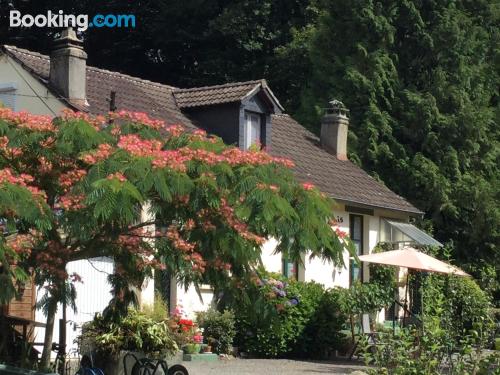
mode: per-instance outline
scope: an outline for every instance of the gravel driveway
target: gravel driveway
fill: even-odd
[[[185,362],[181,363],[189,370],[189,375],[248,375],[252,374],[281,375],[324,374],[349,374],[356,370],[363,370],[364,366],[352,362],[327,362],[299,361],[279,359],[229,359],[227,360],[221,360],[214,362]]]

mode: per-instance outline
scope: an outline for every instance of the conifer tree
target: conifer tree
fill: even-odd
[[[474,267],[487,266],[494,274],[496,265],[500,264],[500,212],[499,207],[500,183],[498,86],[500,82],[498,65],[500,40],[498,7],[488,1],[447,1],[437,0],[422,2],[409,0],[378,2],[364,0],[346,1],[320,1],[321,14],[313,32],[307,29],[312,73],[303,94],[298,117],[315,131],[319,129],[320,110],[332,97],[342,100],[351,111],[349,142],[350,158],[425,212],[425,221],[419,224],[434,233],[436,238],[453,246],[452,256],[464,263],[474,263]],[[469,268],[478,277],[482,272]]]

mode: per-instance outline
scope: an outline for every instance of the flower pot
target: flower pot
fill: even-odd
[[[186,344],[183,348],[184,353],[189,354],[195,354],[200,352],[200,346],[199,344],[189,343],[191,344]]]

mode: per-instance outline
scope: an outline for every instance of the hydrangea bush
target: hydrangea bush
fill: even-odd
[[[290,353],[307,325],[313,317],[323,295],[323,289],[321,285],[314,283],[302,283],[285,279],[281,276],[260,271],[251,277],[251,282],[240,285],[240,289],[237,294],[232,300],[231,305],[235,312],[237,333],[236,342],[240,350],[262,357],[275,357]]]

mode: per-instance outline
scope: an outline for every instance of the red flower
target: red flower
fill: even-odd
[[[311,183],[306,183],[308,182],[302,184],[302,185],[304,189],[309,191],[314,189],[316,187]]]

